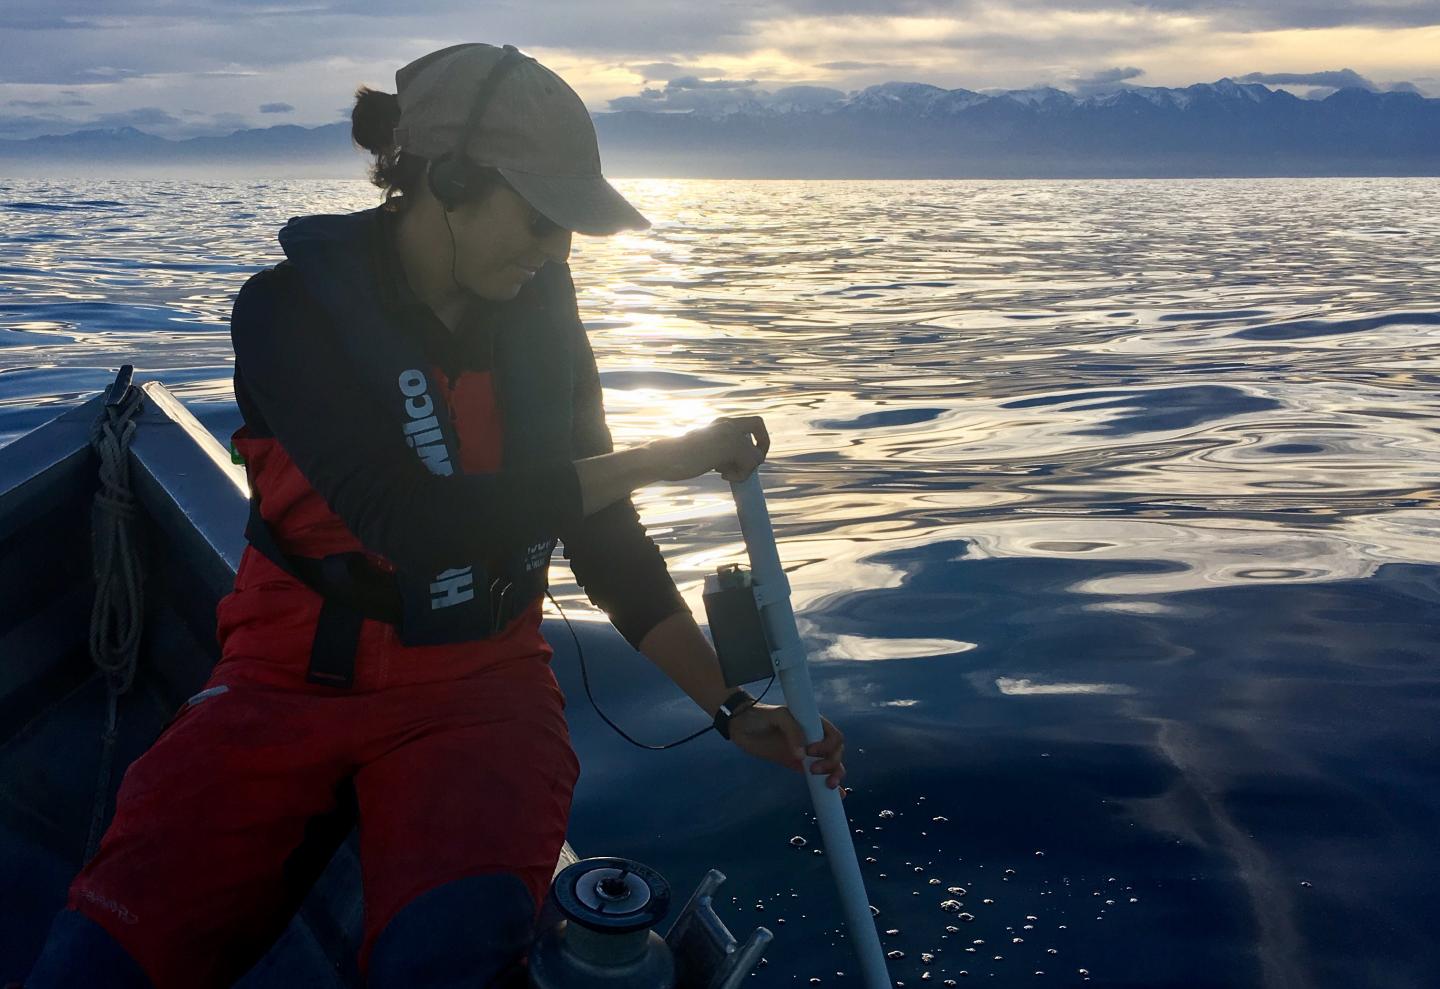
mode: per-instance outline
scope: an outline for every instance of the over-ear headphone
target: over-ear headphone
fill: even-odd
[[[448,212],[465,200],[472,191],[469,186],[475,170],[465,159],[465,150],[472,135],[476,132],[488,106],[493,99],[499,83],[509,71],[529,58],[507,43],[501,57],[482,80],[465,126],[460,134],[455,147],[432,160],[427,171],[427,183],[431,192]]]

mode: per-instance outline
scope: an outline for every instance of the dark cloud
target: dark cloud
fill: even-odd
[[[1092,85],[1100,85],[1111,84],[1134,78],[1144,74],[1144,70],[1137,67],[1116,67],[1096,72],[1086,77],[1080,77],[1072,80],[1075,84]]]
[[[282,102],[263,103],[258,108],[260,113],[265,114],[285,114],[294,112],[295,108],[292,104]]]
[[[1262,83],[1274,85],[1310,85],[1329,88],[1332,92],[1344,88],[1359,88],[1375,91],[1379,88],[1370,80],[1350,69],[1346,69],[1305,73],[1269,73],[1253,72],[1236,78],[1237,82]]]

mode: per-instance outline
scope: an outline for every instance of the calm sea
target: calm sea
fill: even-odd
[[[896,980],[964,983],[1157,987],[1432,987],[1440,983],[1435,931],[1440,822],[1440,180],[821,182],[618,182],[655,224],[647,233],[578,241],[572,259],[618,445],[679,433],[723,414],[763,414],[774,441],[763,475],[824,712],[845,731],[854,834]],[[377,194],[362,182],[0,184],[0,443],[105,385],[122,361],[171,386],[218,437],[237,425],[226,322],[233,294],[249,273],[278,259],[273,232],[292,214],[366,208]],[[585,698],[569,633],[548,625],[583,767],[572,819],[572,842],[582,855],[631,855],[670,877],[678,906],[710,866],[728,874],[717,908],[739,934],[762,922],[777,934],[757,987],[858,982],[800,777],[744,757],[712,735],[662,753],[635,750],[604,726]],[[582,640],[596,699],[629,732],[657,744],[704,726],[701,712],[622,642],[570,583],[561,562],[554,580]],[[642,490],[636,501],[698,616],[702,575],[743,554],[727,486],[719,478]]]

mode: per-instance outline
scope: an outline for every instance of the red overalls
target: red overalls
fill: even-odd
[[[549,666],[552,651],[541,635],[539,599],[502,632],[482,642],[413,647],[401,646],[393,626],[367,619],[361,631],[353,688],[341,689],[305,681],[321,597],[252,548],[245,550],[233,593],[221,601],[217,617],[222,656],[204,690],[189,701],[152,747],[128,768],[118,795],[116,813],[97,854],[71,886],[69,905],[101,925],[136,959],[159,989],[229,985],[288,924],[296,891],[287,887],[287,859],[303,840],[307,823],[335,807],[337,786],[351,778],[358,801],[365,910],[362,971],[376,937],[407,902],[449,881],[494,871],[518,874],[540,908],[564,839],[571,797],[579,772],[563,713],[565,702]],[[274,439],[252,439],[243,428],[234,437],[271,527],[290,553],[312,557],[363,549]],[[465,472],[499,469],[503,424],[487,372],[462,371],[453,382],[437,367],[432,378],[450,406]]]

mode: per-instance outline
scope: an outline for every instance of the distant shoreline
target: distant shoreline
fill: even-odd
[[[682,180],[686,181],[819,182],[1027,181],[1036,182],[1095,181],[1202,181],[1344,179],[1415,179],[1440,178],[1440,162],[1423,168],[1326,170],[1321,166],[1308,170],[1159,172],[1111,170],[1107,172],[1056,169],[1030,172],[916,170],[913,174],[842,173],[816,174],[778,173],[761,170],[708,174],[678,170],[648,170],[639,165],[613,166],[606,162],[605,175],[614,180]],[[368,184],[363,163],[298,163],[291,161],[216,162],[192,161],[169,165],[31,160],[18,162],[0,157],[0,184],[7,180],[93,181],[106,179],[144,181],[356,181]]]

